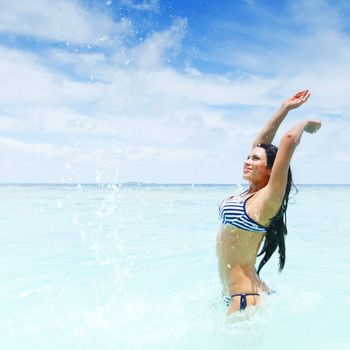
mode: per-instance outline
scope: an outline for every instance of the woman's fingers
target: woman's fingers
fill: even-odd
[[[308,90],[307,89],[302,91],[301,91],[294,95],[294,98],[301,98],[307,95],[308,94]]]
[[[284,106],[289,110],[297,108],[307,101],[310,96],[310,94],[309,90],[306,89],[297,93],[293,96],[288,99],[284,102]]]
[[[319,130],[322,124],[318,121],[310,120],[306,123],[304,130],[309,133],[314,133]]]
[[[302,98],[304,102],[306,102],[310,96],[311,95],[308,91],[307,89],[306,91]]]
[[[304,92],[305,91],[300,91],[302,92],[299,92],[292,97],[296,98],[299,98],[303,96]]]
[[[296,103],[301,104],[307,101],[311,94],[310,94],[308,90],[304,90],[296,94],[293,98]]]

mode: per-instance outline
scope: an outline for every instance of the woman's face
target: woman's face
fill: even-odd
[[[258,147],[254,147],[250,153],[244,163],[243,172],[243,178],[248,181],[261,186],[265,186],[267,184],[271,171],[267,166],[267,157],[265,149]]]

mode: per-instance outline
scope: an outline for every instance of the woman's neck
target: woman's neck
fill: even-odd
[[[259,189],[259,188],[251,186],[250,186],[247,191],[247,194],[252,194],[258,191]]]
[[[266,186],[260,186],[257,184],[250,183],[250,185],[247,191],[247,194],[251,194],[257,192],[262,188]]]

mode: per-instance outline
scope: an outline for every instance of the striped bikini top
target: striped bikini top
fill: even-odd
[[[246,211],[245,206],[246,202],[251,196],[244,199],[240,196],[230,196],[224,199],[219,207],[219,216],[221,220],[222,224],[229,225],[248,231],[253,232],[260,232],[267,233],[267,228],[259,224],[249,217]]]

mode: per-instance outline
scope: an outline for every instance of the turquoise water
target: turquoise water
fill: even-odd
[[[349,208],[350,186],[299,186],[299,192],[291,201],[288,218],[287,257],[286,267],[282,274],[277,273],[277,259],[273,258],[262,270],[261,275],[268,285],[279,292],[249,315],[242,314],[228,321],[220,295],[221,291],[216,269],[215,238],[218,226],[217,207],[222,198],[239,190],[234,186],[206,186],[174,185],[170,186],[16,185],[1,185],[0,190],[1,197],[0,294],[0,329],[1,349],[275,349],[281,346],[285,349],[312,349],[348,348],[350,315],[349,272],[350,223]]]

